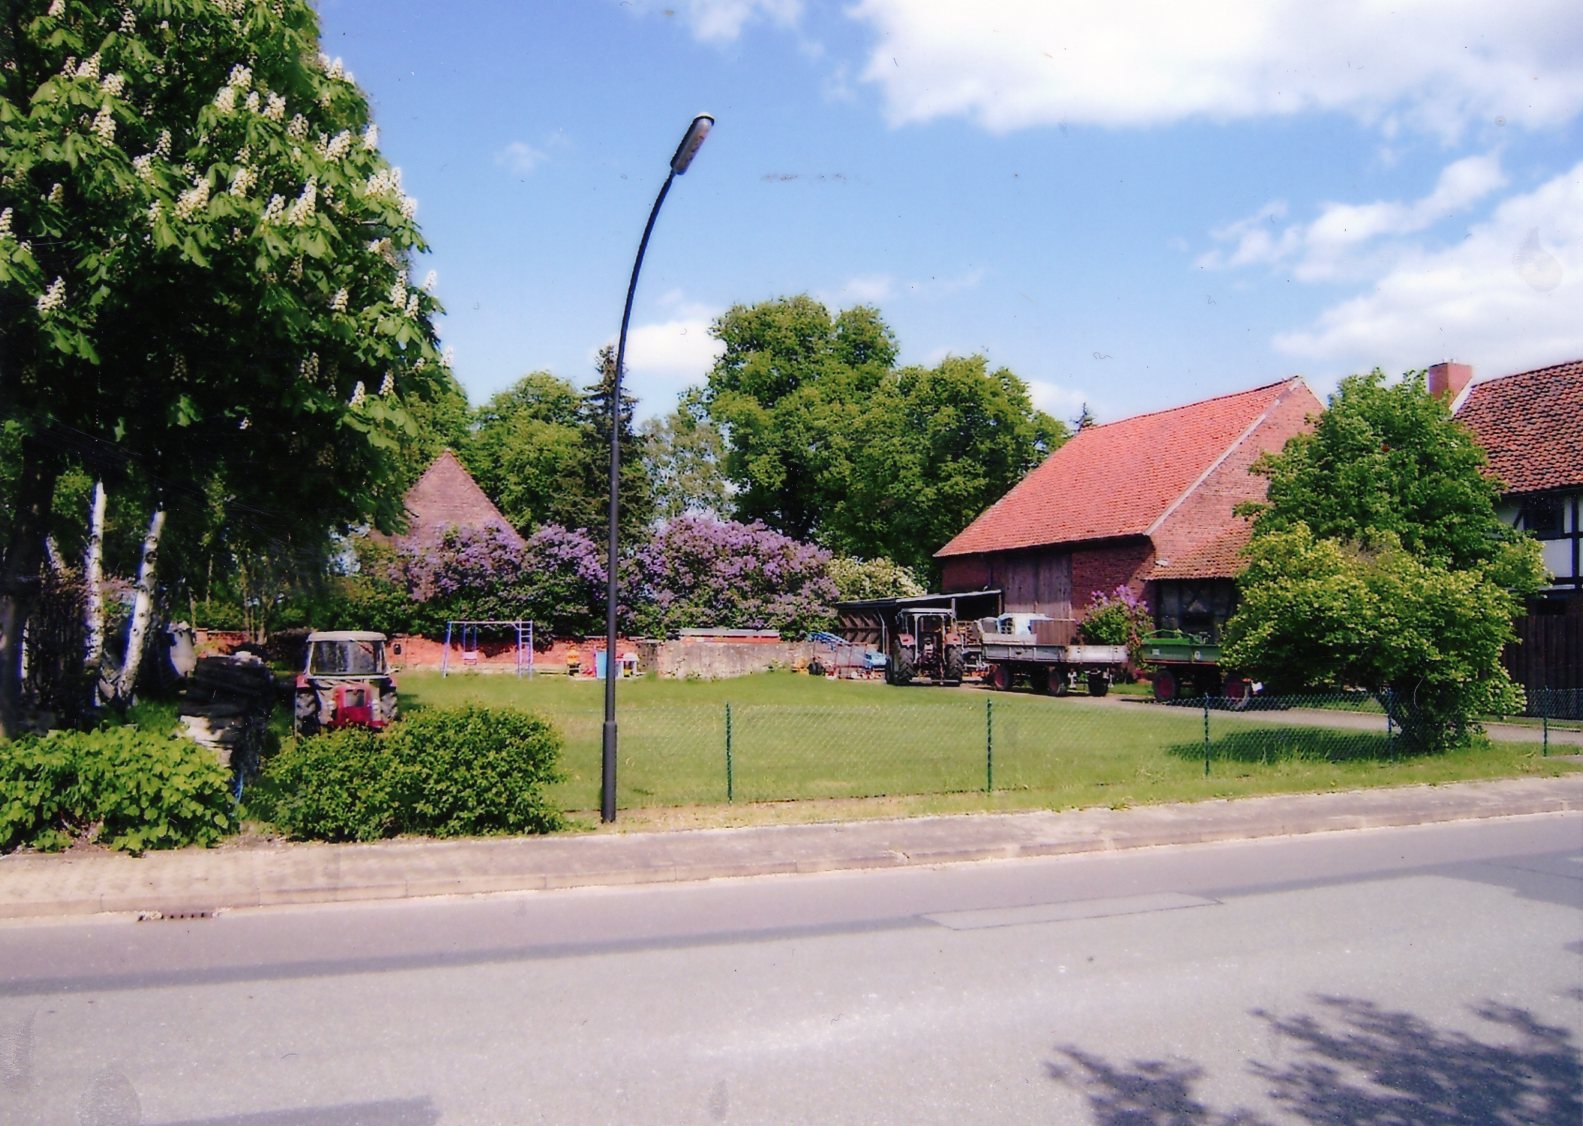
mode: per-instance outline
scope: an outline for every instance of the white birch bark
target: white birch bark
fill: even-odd
[[[103,580],[103,551],[104,529],[107,496],[103,481],[95,481],[91,507],[87,541],[84,553],[85,612],[85,665],[94,680],[96,694],[103,694],[99,679],[101,674],[105,642]]]
[[[152,617],[155,570],[159,541],[166,517],[165,509],[159,508],[153,513],[147,533],[143,542],[135,588],[135,597],[125,656],[116,684],[115,699],[121,703],[130,703],[144,643]]]

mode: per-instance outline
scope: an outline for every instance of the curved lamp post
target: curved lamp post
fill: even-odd
[[[610,433],[605,685],[601,783],[601,820],[608,824],[616,819],[617,731],[615,712],[615,684],[619,671],[617,650],[618,544],[619,440],[621,384],[628,329],[637,281],[650,236],[662,204],[675,177],[684,174],[714,123],[712,115],[702,114],[694,118],[671,159],[669,172],[650,212],[635,259],[626,295],[618,342],[610,404]]]

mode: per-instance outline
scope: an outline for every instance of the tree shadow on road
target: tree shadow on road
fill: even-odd
[[[1279,1120],[1372,1126],[1430,1123],[1457,1126],[1574,1126],[1583,1121],[1583,1062],[1568,1030],[1543,1024],[1523,1009],[1491,1002],[1472,1011],[1494,1034],[1487,1041],[1455,1029],[1439,1028],[1411,1013],[1386,1010],[1367,1000],[1320,996],[1317,1013],[1284,1017],[1257,1009],[1254,1013],[1277,1039],[1274,1053],[1282,1062],[1249,1061],[1248,1072],[1261,1082]],[[1206,1077],[1204,1067],[1187,1060],[1133,1060],[1123,1066],[1069,1045],[1048,1066],[1051,1077],[1086,1094],[1093,1122],[1117,1126],[1251,1126],[1278,1120],[1244,1108],[1221,1110],[1209,1106],[1193,1089]]]

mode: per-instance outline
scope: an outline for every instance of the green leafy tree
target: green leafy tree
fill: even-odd
[[[701,387],[684,391],[675,410],[663,417],[649,419],[640,427],[647,473],[654,490],[655,518],[663,522],[691,514],[724,518],[734,511],[731,486],[724,475],[725,441],[719,427],[707,416]]]
[[[822,304],[805,295],[732,308],[716,320],[710,331],[725,347],[710,373],[705,394],[706,411],[727,437],[726,475],[736,489],[734,504],[739,519],[757,521],[799,540],[814,538],[829,496],[844,475],[851,424],[894,363],[897,345],[874,309],[859,306],[832,317]]]
[[[599,351],[596,368],[599,377],[583,392],[579,414],[591,447],[587,463],[591,469],[582,490],[592,500],[588,508],[597,515],[589,522],[565,525],[589,531],[608,529],[609,459],[611,424],[611,401],[615,384],[615,354],[613,346],[606,346]],[[654,493],[648,472],[644,438],[634,428],[635,399],[623,389],[616,415],[619,450],[619,478],[620,502],[618,512],[621,536],[624,540],[645,537],[655,512]]]
[[[926,585],[911,570],[886,558],[862,559],[850,556],[836,556],[830,560],[826,573],[836,588],[835,600],[843,602],[896,597],[917,597],[927,593]]]
[[[1313,430],[1258,461],[1254,471],[1269,478],[1268,503],[1245,509],[1255,516],[1248,568],[1239,580],[1241,606],[1227,625],[1224,660],[1254,674],[1278,691],[1301,691],[1344,684],[1365,688],[1386,698],[1410,748],[1431,752],[1456,745],[1476,729],[1478,715],[1514,710],[1522,696],[1501,665],[1501,649],[1513,638],[1512,617],[1545,577],[1537,544],[1504,525],[1495,509],[1501,485],[1484,471],[1484,454],[1441,399],[1429,395],[1417,373],[1392,386],[1377,372],[1345,379]]]
[[[471,474],[513,527],[526,531],[546,522],[586,528],[597,515],[586,485],[592,474],[593,445],[580,416],[581,396],[574,385],[547,372],[535,372],[494,396],[473,414],[474,433],[459,454]]]
[[[132,0],[114,5],[79,0],[10,3],[0,24],[0,345],[0,414],[19,434],[9,533],[0,565],[0,735],[18,729],[22,632],[37,585],[57,480],[68,466],[94,468],[112,451],[133,461],[163,506],[190,483],[215,484],[233,520],[228,535],[277,539],[283,527],[324,529],[369,520],[388,528],[401,518],[400,436],[411,425],[404,401],[434,399],[442,364],[431,323],[438,303],[408,272],[423,245],[398,173],[380,155],[365,98],[338,61],[318,55],[318,20],[307,0]]]
[[[949,357],[933,368],[911,367],[886,375],[847,433],[844,471],[831,475],[832,491],[825,504],[820,541],[838,551],[886,556],[922,575],[932,571],[932,553],[1006,492],[1066,437],[1064,425],[1033,407],[1026,384],[1006,368],[990,371],[983,356]]]

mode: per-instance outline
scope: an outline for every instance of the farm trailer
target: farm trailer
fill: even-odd
[[[977,620],[978,641],[976,646],[985,684],[1002,691],[1025,682],[1036,692],[1064,695],[1083,686],[1091,696],[1105,696],[1116,676],[1125,668],[1128,655],[1126,645],[1092,645],[1077,642],[1075,621],[1053,619],[1043,615],[1015,613]]]

